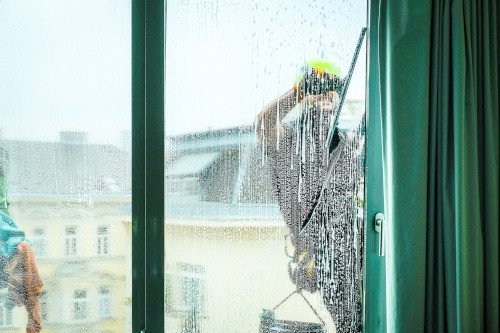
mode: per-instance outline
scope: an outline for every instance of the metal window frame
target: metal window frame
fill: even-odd
[[[164,72],[165,0],[132,0],[132,7],[132,326],[133,332],[162,332],[164,328],[164,177]]]
[[[164,332],[164,327],[164,163],[164,78],[166,12],[165,0],[132,0],[132,300],[132,332]],[[366,228],[364,299],[364,332],[387,332],[385,300],[385,257],[378,256],[378,236],[373,227],[373,215],[384,210],[382,159],[382,140],[380,110],[380,95],[378,89],[378,32],[376,26],[378,19],[378,1],[368,0],[368,37],[367,52],[366,153],[365,176]]]
[[[363,310],[364,314],[364,332],[387,332],[386,311],[386,256],[379,256],[379,240],[380,234],[375,231],[374,224],[375,214],[384,212],[383,168],[382,161],[382,132],[379,81],[378,36],[377,28],[379,12],[378,0],[368,0],[368,36],[367,53],[366,106],[365,179],[365,205],[366,209],[365,222],[365,255],[364,298]]]

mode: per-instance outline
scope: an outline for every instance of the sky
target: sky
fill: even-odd
[[[165,93],[165,135],[171,135],[251,124],[258,112],[271,100],[292,87],[300,67],[308,58],[326,58],[334,61],[341,69],[342,75],[347,72],[361,28],[366,25],[366,2],[350,0],[337,1],[247,0],[173,0],[167,2]],[[0,127],[6,139],[57,141],[60,131],[86,131],[90,142],[118,144],[122,131],[131,131],[131,91],[130,0],[0,0]],[[362,52],[346,99],[364,99],[365,58]]]

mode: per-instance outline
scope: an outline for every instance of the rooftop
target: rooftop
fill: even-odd
[[[246,221],[281,220],[267,164],[262,162],[262,150],[254,132],[253,126],[244,126],[166,137],[165,212],[168,218],[179,221]],[[122,203],[122,214],[130,214],[131,172],[131,153],[112,145],[94,144],[88,143],[86,133],[61,132],[60,142],[0,140],[0,146],[7,154],[2,163],[7,164],[10,201],[39,202],[61,201],[86,204],[104,203],[109,200]],[[363,107],[362,101],[346,101],[347,116],[340,119],[339,127],[352,127],[355,111]]]

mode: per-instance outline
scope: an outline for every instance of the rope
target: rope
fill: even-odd
[[[279,303],[272,309],[273,312],[290,298],[295,294],[297,293],[302,296],[302,297],[322,324],[326,326],[325,322],[322,319],[316,310],[308,300],[303,294],[301,289],[297,289],[287,296]]]
[[[279,306],[280,306],[284,303],[292,296],[296,293],[299,292],[299,289],[298,289],[294,291],[290,294],[271,310],[275,311]]]

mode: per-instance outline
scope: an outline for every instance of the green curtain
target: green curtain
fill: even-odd
[[[370,28],[378,30],[378,54],[370,56],[378,59],[378,90],[382,120],[385,206],[388,224],[387,247],[387,326],[389,332],[499,332],[499,150],[499,5],[497,0],[474,1],[460,0],[420,0],[390,1],[372,1]]]

